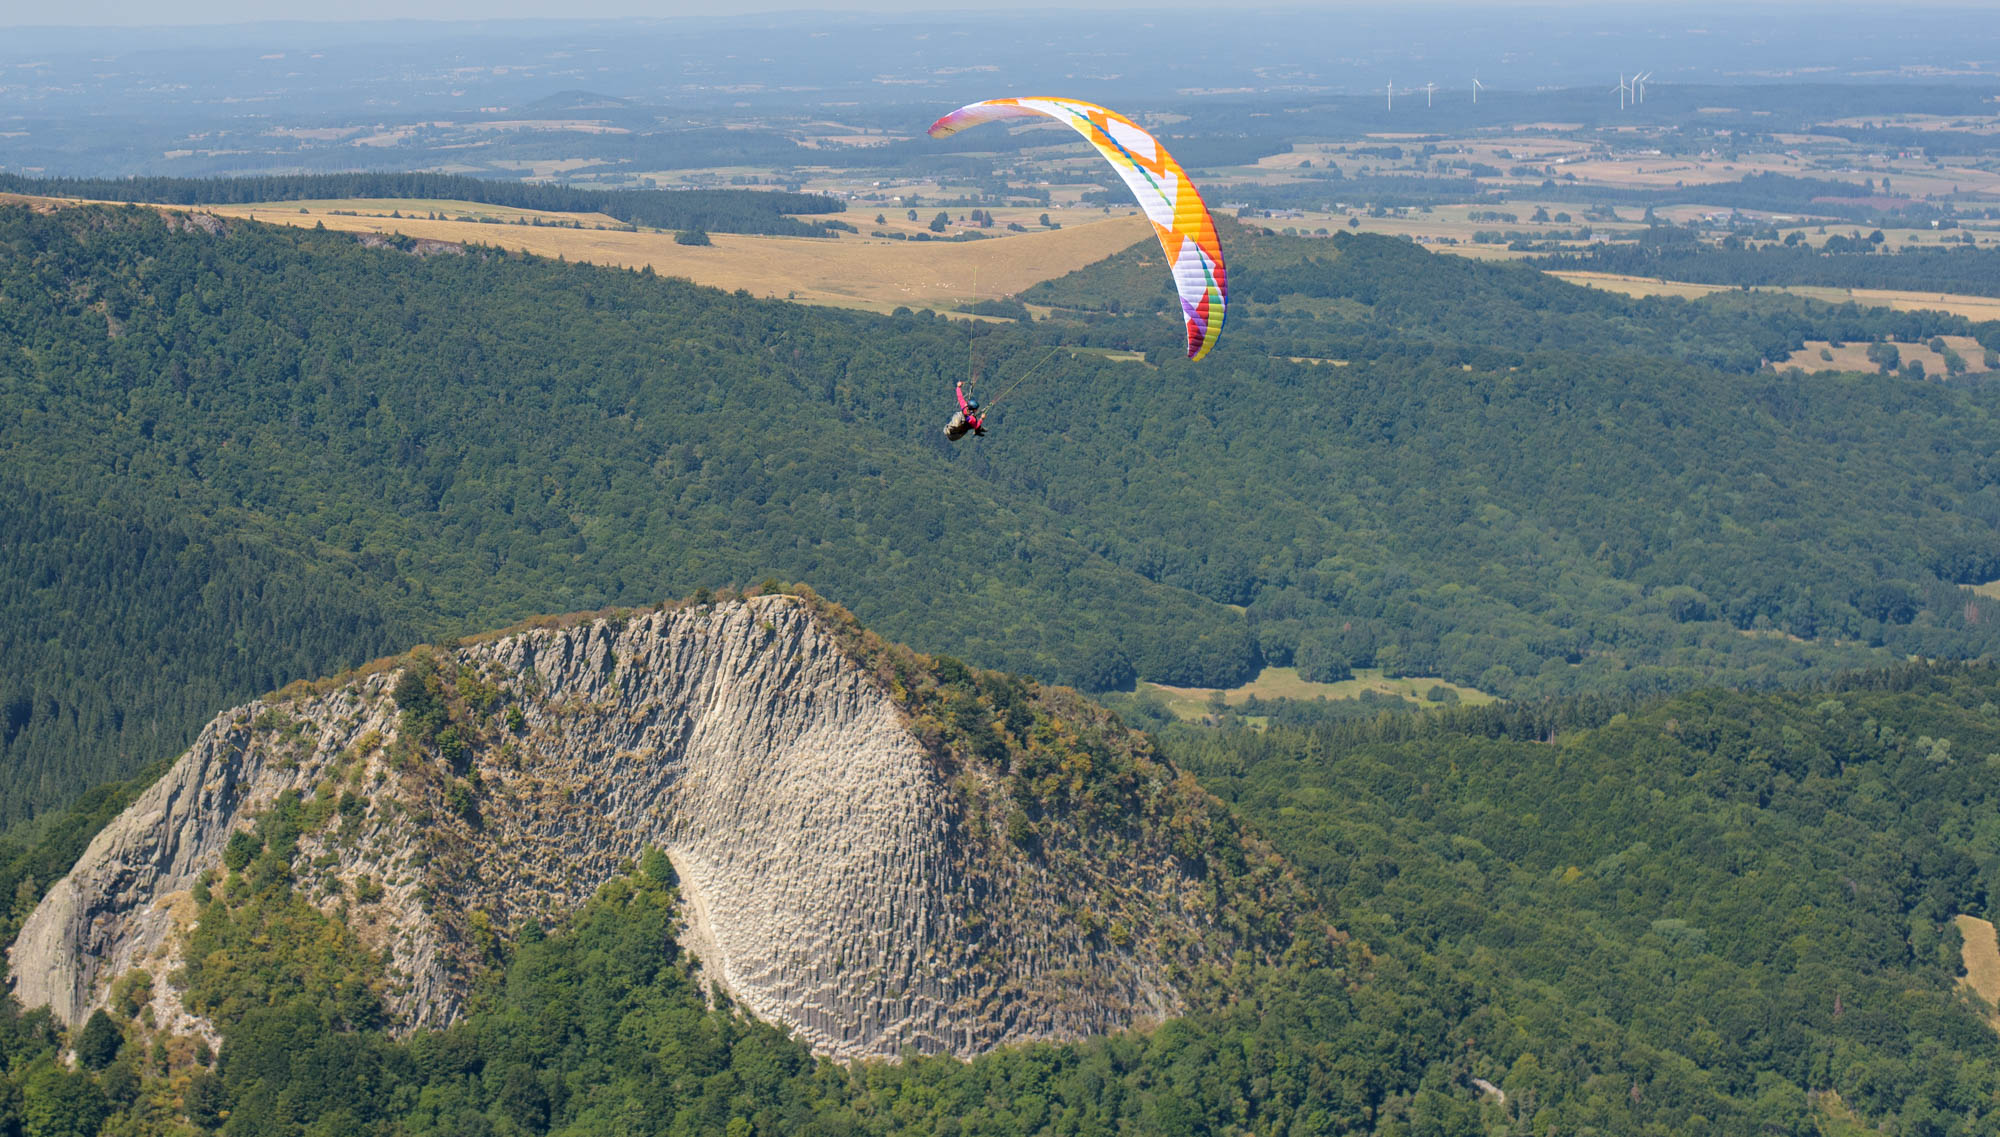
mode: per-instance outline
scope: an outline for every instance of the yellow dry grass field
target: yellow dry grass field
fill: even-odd
[[[1966,586],[1970,592],[1992,599],[2000,600],[2000,581],[1992,581],[1976,585]]]
[[[1868,343],[1844,343],[1836,348],[1828,341],[1808,341],[1804,348],[1774,366],[1780,369],[1796,367],[1806,371],[1876,371],[1879,367],[1867,358]],[[1916,361],[1923,363],[1926,375],[1934,377],[1946,375],[1948,370],[1944,356],[1925,344],[1896,343],[1900,363]],[[1944,336],[1939,338],[1965,361],[1970,371],[1983,371],[1984,347],[1970,336]]]
[[[1963,316],[1974,321],[2000,319],[2000,298],[1979,296],[1876,289],[1851,289],[1811,286],[1760,286],[1752,290],[1782,292],[1836,304],[1846,302],[1905,311],[1932,310]],[[1639,296],[1667,295],[1693,298],[1736,289],[1732,286],[1670,281],[1657,278],[1593,272],[1554,271],[1548,274],[1573,283]]]
[[[1338,156],[1345,148],[1334,144],[1314,143],[1295,143],[1289,151],[1260,157],[1243,169],[1249,169],[1282,172],[1296,170],[1302,162],[1309,161],[1316,167]]]
[[[1978,321],[2000,319],[2000,298],[1982,296],[1879,289],[1849,289],[1809,286],[1786,286],[1775,290],[1835,304],[1851,302],[1864,306],[1888,308],[1901,311],[1940,311]]]
[[[2000,1030],[2000,940],[1996,940],[1996,929],[1990,921],[1967,915],[1959,915],[1953,918],[1962,938],[1961,958],[1966,974],[1959,979],[1960,986],[1978,997],[1985,1005],[1989,1024]]]
[[[1721,162],[1666,155],[1647,155],[1638,157],[1593,159],[1560,163],[1556,168],[1563,175],[1574,175],[1577,181],[1615,188],[1659,188],[1733,182],[1754,174],[1777,173],[1810,176],[1812,172],[1799,160],[1780,155],[1757,155]]]
[[[76,204],[68,199],[0,192],[0,205],[20,205],[25,206],[38,213],[45,213],[54,209]]]
[[[458,200],[417,199],[370,199],[327,199],[202,206],[204,212],[289,224],[302,224],[308,221],[329,218],[337,212],[389,220],[396,213],[403,219],[426,218],[433,212],[452,220],[464,217],[510,224],[524,224],[539,220],[545,225],[579,225],[595,228],[624,228],[624,222],[601,213],[558,213]]]
[[[414,238],[485,245],[542,256],[624,268],[652,267],[656,273],[686,278],[703,285],[813,303],[886,311],[899,306],[946,308],[977,299],[1003,297],[1110,256],[1152,235],[1149,223],[1139,216],[1122,216],[1093,221],[1068,219],[1063,229],[1015,234],[969,242],[871,240],[849,234],[833,239],[711,234],[712,246],[682,246],[671,233],[527,226],[298,212],[294,202],[291,210],[257,208],[258,221],[357,232],[398,233]],[[252,207],[231,207],[230,212],[246,217]]]
[[[1659,295],[1696,298],[1724,291],[1734,291],[1733,286],[1713,285],[1670,281],[1654,278],[1605,273],[1577,271],[1552,271],[1547,274],[1581,286],[1600,288],[1633,296],[1654,296]]]
[[[1433,688],[1441,687],[1456,692],[1462,704],[1481,705],[1495,701],[1492,696],[1472,688],[1455,685],[1440,679],[1420,677],[1385,678],[1380,669],[1355,669],[1353,679],[1335,683],[1320,683],[1304,680],[1295,667],[1266,667],[1249,683],[1236,688],[1220,690],[1226,704],[1234,706],[1243,704],[1253,697],[1268,699],[1355,699],[1365,692],[1394,696],[1423,703]],[[1177,687],[1140,682],[1137,691],[1157,697],[1178,717],[1194,720],[1208,713],[1211,700],[1219,689]]]
[[[1538,258],[1541,254],[1523,250],[1516,250],[1500,245],[1462,244],[1436,246],[1430,251],[1475,259],[1493,261],[1502,261]]]

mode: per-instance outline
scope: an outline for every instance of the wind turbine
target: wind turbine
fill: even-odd
[[[1620,107],[1621,111],[1627,107],[1627,96],[1632,92],[1632,88],[1628,83],[1623,73],[1621,72],[1618,85],[1613,90],[1620,95]]]
[[[1472,102],[1476,105],[1479,91],[1482,89],[1483,85],[1475,75],[1472,81]]]
[[[1634,76],[1633,81],[1637,102],[1643,104],[1645,96],[1644,83],[1651,78],[1651,71]]]
[[[1432,99],[1436,84],[1428,81],[1425,88],[1427,97],[1426,104],[1428,109],[1432,104]]]
[[[1393,111],[1393,80],[1384,86],[1386,86],[1387,109]]]

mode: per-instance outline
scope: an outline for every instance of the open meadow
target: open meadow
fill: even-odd
[[[1878,364],[1868,358],[1869,343],[1842,343],[1837,346],[1830,341],[1807,341],[1805,347],[1773,365],[1779,369],[1794,367],[1807,371],[1854,371],[1871,372],[1879,369]],[[1896,343],[1899,364],[1922,363],[1926,376],[1943,376],[1949,372],[1948,362],[1942,354],[1925,343]],[[1942,336],[1943,345],[1957,354],[1970,371],[1991,370],[1983,365],[1985,348],[1971,336]]]
[[[1965,586],[1971,593],[2000,601],[2000,580]]]
[[[1136,215],[1072,211],[1063,228],[1019,233],[996,231],[991,239],[972,241],[908,241],[843,234],[837,239],[711,234],[711,246],[680,245],[671,232],[564,226],[571,218],[600,216],[506,211],[543,218],[541,226],[433,219],[417,213],[451,212],[433,201],[431,210],[376,208],[365,202],[287,203],[216,207],[211,212],[277,224],[400,235],[418,239],[473,244],[616,267],[643,268],[713,287],[825,305],[887,311],[899,306],[948,308],[980,299],[1001,298],[1117,253],[1150,235],[1149,223]],[[866,227],[868,219],[849,214],[850,223]]]
[[[1350,700],[1360,698],[1364,693],[1401,698],[1413,702],[1433,703],[1448,700],[1470,705],[1483,705],[1494,701],[1492,696],[1476,689],[1429,677],[1385,677],[1381,668],[1356,668],[1350,680],[1328,683],[1310,681],[1301,677],[1297,668],[1269,666],[1248,683],[1231,689],[1180,687],[1141,682],[1136,686],[1140,696],[1156,698],[1181,719],[1198,720],[1210,713],[1213,701],[1219,694],[1226,706],[1242,706],[1253,698]]]

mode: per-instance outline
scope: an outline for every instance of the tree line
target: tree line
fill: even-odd
[[[134,177],[126,178],[33,178],[0,172],[0,192],[113,201],[182,205],[252,204],[267,202],[359,198],[457,200],[551,212],[602,213],[632,224],[667,229],[798,236],[825,236],[826,230],[786,215],[842,213],[845,203],[826,195],[744,189],[641,190],[595,190],[561,185],[420,172],[352,172],[215,178]]]

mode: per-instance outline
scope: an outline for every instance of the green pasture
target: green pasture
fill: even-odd
[[[1182,688],[1142,682],[1138,684],[1138,693],[1156,698],[1178,717],[1194,721],[1209,713],[1215,696],[1219,693],[1226,704],[1238,707],[1254,697],[1264,699],[1358,699],[1365,693],[1396,696],[1415,702],[1429,703],[1432,690],[1440,687],[1456,693],[1461,704],[1482,705],[1496,701],[1490,694],[1433,677],[1385,676],[1381,668],[1356,668],[1350,680],[1328,683],[1305,680],[1296,667],[1266,667],[1250,682],[1234,688]]]

